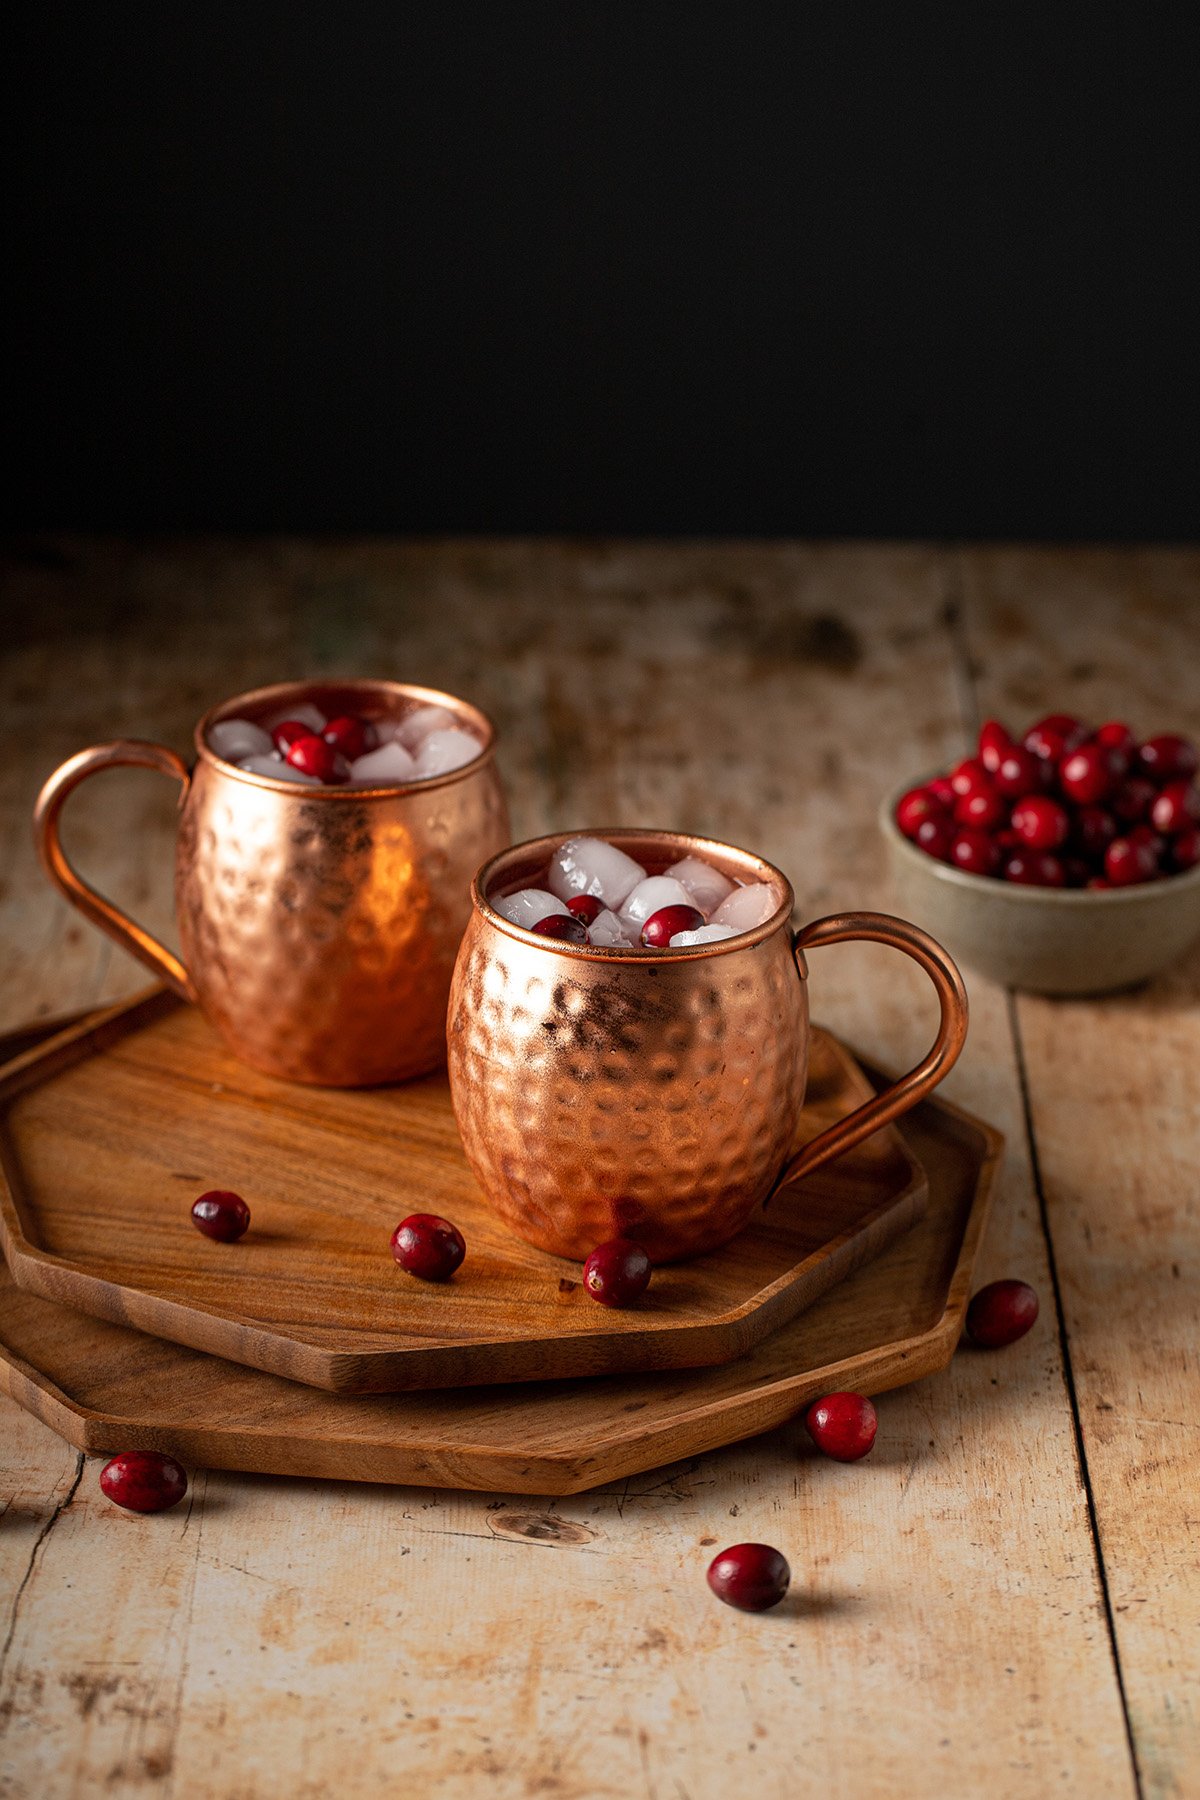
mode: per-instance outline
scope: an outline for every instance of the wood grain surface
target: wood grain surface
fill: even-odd
[[[575,1497],[487,1495],[197,1471],[187,1506],[150,1521],[119,1514],[98,1492],[97,1465],[5,1398],[0,1530],[0,1780],[11,1795],[356,1796],[392,1791],[565,1800],[723,1800],[748,1782],[767,1800],[916,1796],[1040,1800],[1047,1794],[1185,1798],[1200,1792],[1195,1395],[1200,1367],[1194,1225],[1200,952],[1138,994],[1100,1002],[1012,1001],[971,974],[972,1033],[946,1091],[1008,1137],[979,1276],[1022,1275],[1040,1290],[1043,1316],[1029,1338],[996,1356],[961,1352],[942,1373],[882,1397],[876,1450],[854,1468],[819,1460],[798,1424]],[[919,545],[107,543],[45,540],[10,559],[2,675],[0,998],[8,1024],[129,996],[143,977],[47,892],[29,850],[28,813],[40,779],[74,748],[121,732],[161,737],[182,750],[204,705],[261,680],[334,670],[423,677],[475,697],[497,718],[518,835],[600,820],[710,830],[764,852],[794,879],[803,916],[889,902],[873,809],[899,776],[962,755],[981,712],[1023,720],[1066,705],[1152,727],[1200,730],[1200,556],[1195,551],[946,549]],[[168,937],[173,794],[132,773],[81,795],[67,822],[67,845],[90,875]],[[931,1007],[921,977],[881,951],[851,946],[811,957],[814,1014],[886,1067],[908,1066],[928,1045]],[[747,1537],[778,1543],[794,1569],[786,1608],[754,1619],[714,1604],[702,1574],[716,1547]]]

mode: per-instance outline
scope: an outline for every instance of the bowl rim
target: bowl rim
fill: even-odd
[[[1093,908],[1159,904],[1200,890],[1200,866],[1154,881],[1101,890],[1060,889],[1005,882],[991,876],[976,875],[941,862],[922,851],[907,838],[895,822],[895,810],[902,796],[936,778],[942,771],[902,782],[881,801],[877,816],[883,837],[907,858],[911,866],[920,868],[930,877],[969,893],[986,895],[1012,905],[1044,905],[1070,911],[1085,907]]]

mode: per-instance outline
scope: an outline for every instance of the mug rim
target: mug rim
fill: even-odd
[[[660,964],[665,956],[675,961],[692,960],[754,948],[782,926],[788,926],[795,907],[795,893],[788,878],[764,857],[727,842],[689,833],[657,828],[616,826],[568,829],[521,841],[498,852],[478,868],[470,886],[473,911],[488,924],[514,939],[549,952],[596,962]],[[731,858],[779,885],[783,898],[778,908],[760,925],[722,941],[671,949],[647,949],[639,944],[623,947],[572,943],[546,937],[511,922],[491,905],[486,892],[503,864],[536,858],[546,861],[563,842],[580,837],[596,837],[627,851],[638,844],[666,845],[679,852],[670,859],[675,862],[690,854],[716,859]]]
[[[348,677],[324,679],[314,678],[285,681],[242,692],[207,709],[194,727],[193,740],[198,759],[222,774],[266,790],[325,800],[355,801],[381,795],[407,795],[439,789],[479,772],[493,758],[498,732],[492,718],[473,702],[447,691],[386,678]],[[219,756],[206,741],[209,728],[222,719],[242,717],[237,707],[251,706],[262,708],[290,697],[300,700],[322,691],[374,691],[444,706],[481,735],[481,749],[470,761],[440,775],[374,786],[303,784],[246,770]]]

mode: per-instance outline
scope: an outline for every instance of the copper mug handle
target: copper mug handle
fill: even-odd
[[[120,740],[84,749],[64,762],[43,785],[34,808],[34,839],[41,863],[51,881],[81,913],[149,968],[185,1000],[196,1003],[198,995],[183,963],[153,936],[83,880],[70,863],[60,843],[59,818],[67,798],[81,782],[104,768],[128,766],[152,768],[175,778],[181,784],[180,807],[185,802],[191,778],[187,766],[177,754],[165,746],[141,740]]]
[[[968,1023],[968,1001],[963,980],[954,962],[935,940],[912,924],[887,914],[849,913],[817,920],[794,935],[793,948],[802,979],[807,977],[804,950],[856,939],[876,941],[900,950],[918,962],[931,977],[939,997],[941,1013],[938,1035],[927,1056],[912,1070],[811,1140],[786,1164],[771,1194],[853,1147],[919,1102],[939,1083],[958,1058],[965,1041]]]

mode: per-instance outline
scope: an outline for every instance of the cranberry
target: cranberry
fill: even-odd
[[[1142,772],[1157,783],[1190,778],[1195,775],[1200,767],[1200,757],[1194,744],[1189,739],[1167,732],[1142,743],[1138,753],[1138,762]]]
[[[966,1314],[966,1329],[972,1340],[982,1348],[999,1348],[1014,1342],[1029,1331],[1038,1317],[1039,1305],[1036,1291],[1024,1281],[1009,1279],[992,1282],[973,1295]]]
[[[952,824],[944,818],[930,818],[921,822],[916,831],[914,841],[920,849],[939,860],[948,860],[954,833]]]
[[[1131,843],[1143,846],[1151,851],[1158,863],[1166,852],[1166,839],[1147,824],[1142,824],[1135,827],[1126,834]]]
[[[1094,733],[1095,741],[1125,755],[1127,766],[1136,748],[1136,738],[1130,727],[1125,722],[1113,721],[1101,725]]]
[[[461,1232],[448,1220],[432,1214],[414,1214],[403,1220],[396,1228],[391,1237],[391,1247],[394,1260],[408,1273],[430,1281],[447,1281],[462,1264],[466,1253],[466,1244]]]
[[[984,764],[977,758],[969,758],[960,762],[951,773],[950,780],[956,797],[961,798],[975,792],[990,792],[993,787],[992,779]]]
[[[1007,822],[1009,809],[1007,802],[994,791],[988,792],[976,792],[958,799],[955,804],[954,813],[955,822],[961,825],[983,831],[990,831]]]
[[[1113,884],[1105,878],[1100,876],[1096,876],[1089,879],[1086,884],[1087,888],[1094,891],[1111,890]]]
[[[557,914],[547,916],[534,923],[530,928],[533,932],[551,939],[583,945],[587,940],[586,922],[573,914],[563,915]]]
[[[1063,858],[1063,863],[1067,886],[1074,888],[1087,887],[1091,874],[1091,865],[1081,857],[1066,854]]]
[[[946,776],[937,776],[927,783],[925,790],[934,800],[939,802],[946,809],[952,808],[957,797],[950,778]]]
[[[1025,747],[1014,747],[1003,755],[995,772],[995,785],[999,792],[1011,799],[1018,799],[1038,789],[1042,783],[1042,766],[1038,758]]]
[[[1136,823],[1147,817],[1157,792],[1153,784],[1143,778],[1133,777],[1121,782],[1109,800],[1110,808],[1117,818],[1126,823]]]
[[[293,741],[286,751],[286,760],[292,766],[324,783],[335,785],[343,783],[349,779],[349,766],[344,757],[320,736],[310,733]]]
[[[672,937],[681,932],[697,930],[705,924],[703,914],[694,907],[681,903],[663,907],[647,918],[642,927],[640,938],[642,945],[648,948],[667,948]]]
[[[591,925],[605,908],[602,900],[593,895],[581,894],[568,899],[566,903],[569,911],[587,927]]]
[[[790,1583],[790,1567],[778,1549],[759,1543],[741,1543],[725,1549],[712,1560],[707,1573],[708,1584],[716,1596],[727,1604],[747,1612],[762,1612],[774,1606],[784,1599]]]
[[[1086,732],[1079,722],[1067,715],[1049,715],[1029,729],[1023,740],[1024,747],[1045,763],[1054,767],[1083,741]]]
[[[1135,842],[1131,837],[1118,837],[1109,846],[1105,855],[1104,871],[1110,885],[1117,887],[1136,884],[1153,879],[1158,871],[1158,859],[1151,847],[1142,841]]]
[[[178,1503],[186,1494],[188,1483],[185,1470],[172,1456],[152,1451],[133,1451],[114,1456],[102,1469],[99,1478],[101,1488],[108,1499],[128,1510],[146,1514],[164,1511]]]
[[[1038,850],[1055,850],[1066,841],[1069,831],[1069,816],[1060,804],[1049,797],[1030,795],[1019,801],[1012,811],[1012,827],[1023,844]]]
[[[293,742],[313,734],[312,726],[300,721],[290,719],[281,722],[272,729],[271,736],[277,750],[285,757]]]
[[[1117,835],[1117,825],[1110,813],[1097,806],[1083,806],[1075,812],[1073,834],[1074,840],[1085,855],[1100,857]]]
[[[1058,781],[1064,793],[1079,804],[1093,804],[1105,799],[1114,787],[1118,774],[1114,761],[1115,753],[1101,745],[1094,743],[1085,743],[1065,757],[1059,766]]]
[[[1062,863],[1059,858],[1051,853],[1029,849],[1019,849],[1011,853],[1006,860],[1003,869],[1003,878],[1011,883],[1048,887],[1063,887],[1066,883],[1066,874]]]
[[[1200,864],[1200,826],[1181,833],[1175,838],[1171,846],[1171,858],[1173,867],[1176,872],[1182,872]]]
[[[601,1304],[615,1308],[625,1307],[640,1298],[649,1285],[652,1269],[649,1257],[640,1245],[628,1239],[616,1238],[597,1246],[586,1259],[583,1270],[583,1284],[589,1296]]]
[[[1154,828],[1165,835],[1174,836],[1192,828],[1200,819],[1200,791],[1190,782],[1180,780],[1167,784],[1154,800],[1150,815]]]
[[[349,762],[353,762],[376,746],[377,734],[372,725],[356,716],[346,715],[331,719],[321,734],[326,742]]]
[[[988,771],[994,775],[1004,753],[1014,747],[1012,738],[1005,727],[999,721],[988,719],[981,728],[978,740],[978,757]]]
[[[843,1462],[857,1461],[867,1455],[874,1443],[877,1429],[877,1413],[870,1399],[856,1393],[836,1392],[818,1399],[805,1414],[805,1426],[817,1448],[828,1457]]]
[[[896,808],[896,821],[901,831],[911,839],[915,837],[919,825],[927,819],[944,816],[945,808],[926,787],[911,790],[902,797]]]
[[[1031,730],[1044,730],[1068,735],[1086,731],[1083,724],[1076,716],[1052,712],[1036,722]]]
[[[200,1196],[192,1205],[191,1216],[196,1228],[205,1235],[219,1242],[234,1242],[243,1236],[250,1224],[250,1209],[242,1197],[232,1191],[212,1190]]]
[[[1000,850],[985,831],[966,828],[956,833],[951,846],[950,859],[952,865],[968,873],[983,876],[994,875],[999,864]]]

